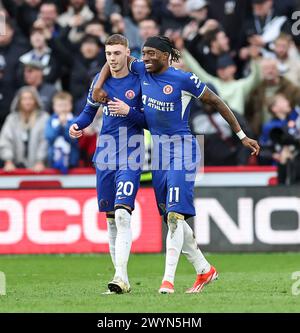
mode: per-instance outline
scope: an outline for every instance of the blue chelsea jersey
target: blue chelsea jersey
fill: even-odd
[[[163,74],[148,73],[145,68],[144,62],[139,60],[134,60],[130,66],[130,71],[138,75],[141,81],[142,99],[146,121],[152,134],[163,135],[182,135],[191,134],[188,122],[190,110],[190,102],[193,97],[199,98],[205,90],[206,85],[193,73],[187,72],[170,67]]]
[[[93,160],[96,163],[104,163],[111,164],[111,161],[115,159],[117,164],[123,164],[130,154],[138,148],[142,148],[143,129],[123,115],[116,115],[110,114],[107,104],[102,104],[103,108],[103,121],[95,154]],[[103,87],[103,89],[107,92],[109,100],[114,100],[115,97],[123,101],[131,107],[139,110],[142,106],[141,99],[141,89],[139,77],[129,72],[128,76],[121,78],[117,78],[111,77],[107,79]],[[97,82],[99,75],[97,73],[91,85],[87,99],[87,106],[97,111],[101,103],[95,102],[92,98],[92,94],[95,82]],[[131,137],[135,137],[137,135],[141,136],[141,140],[137,140],[132,144],[128,144]],[[110,160],[106,160],[105,154],[109,154]],[[115,146],[111,143],[115,141]]]
[[[115,97],[123,101],[131,107],[135,108],[140,109],[142,105],[141,100],[141,96],[140,81],[137,75],[130,73],[125,77],[119,78],[109,77],[105,82],[103,88],[106,92],[109,99],[113,101]],[[136,134],[142,133],[141,129],[133,123],[128,120],[126,116],[118,115],[111,115],[108,108],[107,104],[103,104],[103,123],[100,135],[109,134],[113,136],[118,136],[120,127],[126,127],[130,136]],[[97,74],[94,79],[91,85],[87,99],[87,104],[98,109],[101,103],[95,102],[92,97],[92,93],[94,88],[94,85],[98,78],[100,74]]]

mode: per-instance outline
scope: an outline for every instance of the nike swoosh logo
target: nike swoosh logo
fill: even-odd
[[[144,81],[143,84],[146,85],[150,85],[150,84]]]

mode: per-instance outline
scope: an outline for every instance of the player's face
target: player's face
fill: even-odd
[[[111,71],[117,72],[127,67],[127,56],[129,56],[130,52],[128,48],[123,45],[106,45],[105,49],[107,62],[110,67]]]
[[[151,47],[144,47],[142,51],[142,60],[144,61],[147,72],[154,73],[160,72],[164,66],[165,66],[168,61],[168,53],[164,52],[161,51]]]

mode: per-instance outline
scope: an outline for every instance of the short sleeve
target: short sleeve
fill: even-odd
[[[92,97],[92,94],[95,84],[97,81],[99,77],[99,72],[94,78],[89,89],[88,95],[87,98],[87,104],[88,104],[93,107],[98,108],[101,104],[101,103],[94,101]]]
[[[183,87],[182,89],[184,90],[193,96],[193,97],[200,98],[204,92],[206,88],[206,87],[205,83],[201,82],[201,81],[197,75],[193,73],[189,72],[188,72],[184,74],[185,76],[184,82],[183,83]]]
[[[144,75],[146,71],[144,62],[143,61],[138,59],[134,59],[134,60],[130,62],[129,67],[130,72],[131,72],[140,76]]]

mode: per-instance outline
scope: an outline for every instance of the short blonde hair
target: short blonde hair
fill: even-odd
[[[275,95],[268,98],[267,101],[267,108],[270,113],[273,114],[273,108],[276,103],[278,99],[279,98],[283,98],[288,100],[286,96],[282,93],[276,93]]]
[[[56,93],[53,98],[53,102],[55,102],[57,100],[68,100],[72,103],[73,102],[73,98],[71,94],[65,91],[61,91],[61,92]]]
[[[292,40],[291,36],[285,33],[280,33],[280,35],[276,38],[275,42],[279,40],[284,40],[288,42],[289,44]]]
[[[126,47],[130,46],[129,45],[129,42],[127,38],[124,36],[120,34],[114,34],[110,36],[109,36],[105,42],[105,46],[110,45],[122,45]]]

